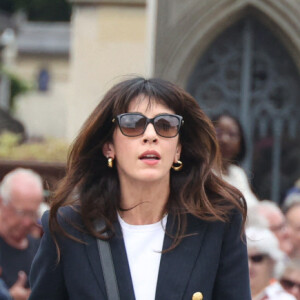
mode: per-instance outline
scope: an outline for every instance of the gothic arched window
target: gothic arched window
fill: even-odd
[[[225,31],[215,40],[199,60],[189,78],[187,89],[197,100],[206,113],[210,115],[228,111],[238,117],[242,124],[246,135],[247,153],[244,166],[250,176],[255,191],[261,199],[270,199],[277,202],[281,202],[286,192],[300,176],[300,139],[298,138],[300,130],[300,78],[299,73],[289,54],[277,38],[263,25],[255,19],[250,17],[242,20]]]

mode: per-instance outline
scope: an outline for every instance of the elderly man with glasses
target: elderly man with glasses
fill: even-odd
[[[31,264],[39,244],[39,240],[30,236],[30,232],[37,221],[39,208],[43,200],[43,185],[40,176],[31,170],[18,168],[10,172],[4,177],[0,186],[0,265],[2,269],[2,278],[8,287],[12,298],[16,300],[24,300],[28,299],[30,292],[27,281],[27,276],[30,270]]]
[[[280,250],[278,241],[274,234],[269,229],[260,227],[249,227],[246,231],[247,241],[250,282],[252,300],[297,300],[292,295],[286,292],[278,282],[285,260],[285,254]]]
[[[294,246],[292,242],[291,235],[291,231],[287,224],[286,219],[280,208],[279,208],[277,204],[269,200],[262,200],[252,208],[250,208],[250,214],[256,214],[266,219],[268,228],[271,230],[278,240],[280,249],[286,254],[290,256],[294,250]]]

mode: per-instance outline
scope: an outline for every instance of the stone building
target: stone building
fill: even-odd
[[[54,137],[65,138],[66,134],[67,114],[67,103],[69,79],[70,27],[69,23],[54,23],[32,22],[23,21],[19,26],[16,34],[15,49],[15,56],[9,64],[12,72],[29,82],[33,87],[33,91],[21,96],[17,99],[17,106],[15,112],[15,117],[24,123],[28,136],[50,136]]]
[[[70,0],[73,6],[71,25],[70,52],[65,97],[65,105],[62,109],[64,123],[60,125],[62,134],[70,140],[75,136],[83,122],[105,92],[116,82],[129,75],[157,76],[176,82],[190,92],[209,115],[229,111],[240,118],[245,132],[248,151],[245,163],[245,167],[253,181],[254,187],[260,198],[268,198],[278,202],[282,199],[286,190],[300,175],[300,144],[299,140],[300,116],[299,106],[300,98],[300,0],[126,0]]]
[[[68,137],[74,136],[89,113],[106,91],[110,88],[113,83],[122,80],[123,76],[130,74],[150,75],[149,68],[150,64],[149,59],[149,49],[151,48],[149,38],[149,8],[144,1],[81,1],[73,0],[72,26],[73,34],[72,38],[71,63],[71,83],[69,105]]]
[[[74,36],[73,34],[72,90],[73,96],[69,99],[74,103],[68,124],[69,136],[73,134],[90,109],[107,89],[124,75],[132,73],[160,77],[176,82],[190,92],[209,115],[229,111],[240,118],[245,132],[248,151],[244,165],[253,181],[255,190],[261,198],[267,198],[278,202],[283,198],[285,190],[300,176],[300,143],[298,138],[300,125],[300,0],[184,0],[114,0],[72,0],[74,8],[73,21]]]

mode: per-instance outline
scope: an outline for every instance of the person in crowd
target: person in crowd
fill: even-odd
[[[66,175],[51,202],[50,213],[44,214],[42,221],[44,232],[39,249],[32,266],[30,277],[32,292],[29,300],[72,299],[108,299],[111,290],[105,284],[105,272],[100,261],[97,243],[110,247],[120,300],[186,299],[225,300],[250,300],[250,294],[246,244],[243,238],[246,210],[245,200],[239,191],[227,183],[217,174],[219,158],[218,148],[213,125],[192,96],[177,86],[161,79],[147,79],[136,77],[118,83],[110,89],[85,123],[74,143],[68,161]],[[95,227],[100,221],[104,227]]]
[[[292,193],[288,195],[284,201],[283,208],[286,218],[288,227],[289,227],[291,234],[291,238],[293,245],[293,252],[291,253],[291,257],[296,257],[300,258],[300,193]]]
[[[293,244],[291,238],[290,231],[286,223],[285,217],[281,210],[276,203],[268,200],[262,200],[258,204],[254,206],[255,210],[255,214],[262,215],[260,216],[265,217],[268,222],[268,227],[274,234],[277,238],[279,242],[280,249],[289,256],[293,251]]]
[[[27,169],[18,168],[7,174],[3,179],[0,186],[0,265],[2,269],[2,278],[9,289],[10,295],[15,300],[21,300],[28,299],[30,291],[27,279],[33,258],[39,246],[39,239],[35,239],[30,236],[30,232],[37,219],[37,213],[40,205],[43,200],[43,185],[40,176],[31,170]]]
[[[225,180],[240,190],[243,194],[246,200],[248,207],[250,207],[258,203],[258,199],[251,189],[247,176],[245,172],[240,166],[246,154],[246,147],[243,130],[241,125],[237,118],[234,117],[227,113],[225,113],[212,118],[214,124],[216,129],[216,133],[222,156],[222,175]]]
[[[285,259],[284,253],[280,250],[278,241],[274,234],[268,228],[250,227],[246,230],[248,253],[249,267],[251,292],[252,296],[252,300],[291,300],[295,298],[284,290],[278,282],[277,280],[283,267]]]
[[[289,293],[293,295],[297,300],[300,300],[300,259],[295,259],[292,259],[288,261],[284,268],[283,272],[280,278],[280,283],[283,288]]]

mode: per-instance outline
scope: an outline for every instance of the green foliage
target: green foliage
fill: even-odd
[[[23,94],[31,90],[32,90],[33,86],[28,82],[18,77],[13,74],[9,74],[10,84],[11,91],[10,92],[10,107],[12,111],[14,108],[16,96]]]
[[[0,159],[17,160],[39,161],[48,162],[66,162],[68,151],[69,145],[65,141],[58,139],[51,138],[47,139],[42,142],[28,143],[20,143],[21,135],[16,134],[9,132],[3,132],[0,136]]]
[[[0,157],[8,157],[10,154],[12,149],[18,145],[21,139],[21,135],[9,133],[10,132],[5,132],[0,135]]]
[[[0,67],[0,74],[3,74],[9,78],[10,82],[10,108],[11,112],[14,108],[15,102],[16,97],[21,94],[23,94],[33,89],[34,85],[27,81],[6,70]]]

